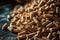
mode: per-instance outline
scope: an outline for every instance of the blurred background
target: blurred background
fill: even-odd
[[[12,33],[7,30],[8,31],[4,31],[1,29],[3,24],[6,23],[8,23],[9,26],[10,21],[9,23],[7,19],[7,15],[9,15],[9,14],[14,7],[17,3],[13,0],[0,0],[0,40],[17,40],[16,34]]]
[[[13,0],[0,0],[0,4],[6,4],[16,2]]]

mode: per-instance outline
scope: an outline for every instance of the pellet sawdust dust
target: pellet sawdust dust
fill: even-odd
[[[34,0],[29,3],[27,3],[23,6],[21,6],[17,5],[11,13],[11,15],[8,15],[8,18],[10,22],[10,24],[8,27],[6,23],[2,26],[3,31],[4,29],[8,29],[11,33],[12,32],[19,34],[17,36],[18,40],[60,40],[60,0]]]

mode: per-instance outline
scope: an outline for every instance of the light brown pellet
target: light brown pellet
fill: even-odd
[[[53,23],[56,27],[60,27],[59,26],[54,20]]]
[[[50,14],[54,13],[54,11],[50,11],[47,13],[52,13]]]
[[[60,35],[60,31],[56,31],[58,32],[56,33]]]
[[[19,19],[16,23],[16,25],[18,25],[19,27],[20,23],[20,21]]]
[[[24,12],[24,8],[21,6],[18,10],[18,12],[22,12],[20,13]]]
[[[44,28],[43,27],[42,32],[46,32],[46,28]]]
[[[17,37],[19,40],[26,38],[26,34],[22,35],[21,35]]]
[[[36,34],[36,32],[32,33],[31,33],[27,35],[29,38],[32,37],[34,37],[32,36]]]
[[[2,27],[2,30],[6,30],[8,26],[6,22]]]
[[[43,19],[41,21],[42,23],[46,21],[47,20]]]
[[[37,19],[34,17],[33,16],[33,20],[35,23],[39,23]]]
[[[12,32],[13,28],[11,27],[6,28],[11,32]]]
[[[45,26],[51,21],[47,20],[41,24],[43,25],[44,26]]]
[[[46,27],[52,27],[53,25],[52,21],[51,23],[47,24]]]
[[[13,29],[12,31],[16,33],[19,33],[21,31],[18,29]]]
[[[50,32],[47,37],[49,39],[51,39],[52,35]]]
[[[26,31],[21,31],[23,32],[18,33],[18,37],[20,35],[26,34]]]
[[[53,37],[52,40],[59,40],[55,37]]]
[[[11,21],[14,25],[15,23],[17,19],[18,18],[13,18]]]
[[[56,34],[58,33],[54,32],[53,31],[52,36],[56,37],[58,35]]]
[[[7,17],[10,22],[11,20],[12,19],[10,15],[7,16]]]

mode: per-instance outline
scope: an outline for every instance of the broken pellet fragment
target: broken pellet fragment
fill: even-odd
[[[38,23],[40,22],[36,19],[38,18],[33,17],[33,21],[36,23]]]
[[[8,26],[6,22],[2,27],[2,30],[6,30]]]

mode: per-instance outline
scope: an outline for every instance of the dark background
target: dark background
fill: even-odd
[[[0,0],[0,4],[4,4],[11,3],[15,2],[15,0]]]
[[[8,30],[5,31],[4,29],[4,31],[1,29],[3,24],[6,23],[8,23],[8,26],[10,22],[8,21],[7,16],[8,14],[9,16],[9,14],[16,4],[15,2],[14,4],[15,0],[13,3],[13,0],[12,1],[10,0],[11,1],[5,0],[0,0],[0,40],[17,40],[17,36],[16,38],[17,35],[8,31]]]

